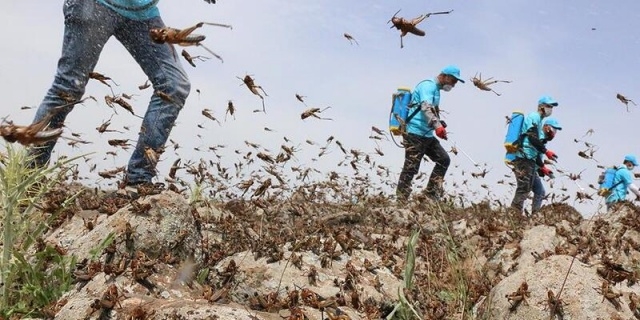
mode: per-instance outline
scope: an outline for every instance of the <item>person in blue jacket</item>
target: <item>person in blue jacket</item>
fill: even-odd
[[[450,164],[450,158],[436,137],[447,140],[446,123],[439,118],[440,90],[448,92],[459,82],[464,83],[460,75],[460,69],[454,65],[449,65],[442,69],[437,77],[424,80],[417,84],[412,93],[411,109],[420,107],[420,111],[407,123],[407,133],[404,137],[405,158],[403,168],[398,181],[396,192],[398,201],[403,202],[407,200],[411,193],[412,180],[419,171],[421,161],[425,155],[435,163],[425,190],[426,195],[433,200],[440,200],[444,192],[443,184],[445,175]],[[410,115],[413,110],[409,110]]]
[[[545,165],[541,153],[536,160],[536,164],[538,175],[534,174],[532,187],[533,197],[531,215],[536,214],[541,208],[543,200],[546,194],[541,177],[548,176],[553,178],[553,174],[546,172],[542,169]],[[562,130],[560,123],[554,118],[545,118],[543,121],[542,130],[540,138],[541,141],[546,147],[546,143],[554,139],[558,131]]]
[[[517,212],[522,213],[524,203],[533,188],[537,170],[544,176],[548,175],[552,175],[552,171],[544,165],[538,168],[537,161],[540,155],[545,155],[549,160],[556,161],[558,156],[552,151],[547,149],[541,138],[544,134],[542,131],[542,119],[551,116],[554,108],[558,106],[558,102],[551,97],[544,95],[538,101],[538,110],[527,115],[524,120],[520,136],[520,149],[515,153],[515,158],[512,162],[513,166],[513,170],[517,181],[516,191],[510,207]]]
[[[611,194],[607,197],[605,202],[607,206],[607,210],[611,210],[617,202],[624,201],[630,189],[637,197],[640,197],[640,190],[633,182],[634,174],[631,172],[639,165],[635,155],[629,154],[624,157],[623,167],[619,167],[615,174],[613,181],[613,186],[611,190]]]
[[[163,28],[165,25],[156,6],[159,0],[64,0],[63,11],[65,24],[61,56],[58,61],[57,71],[52,84],[35,114],[34,123],[51,114],[49,128],[61,128],[67,116],[73,108],[74,102],[81,100],[92,72],[107,41],[113,36],[126,48],[150,80],[154,91],[142,123],[136,147],[129,160],[125,181],[127,186],[132,187],[153,185],[151,180],[155,175],[155,164],[145,157],[145,148],[160,152],[164,146],[180,111],[190,92],[190,82],[172,45],[154,43],[149,34],[150,28]],[[35,159],[29,166],[44,166],[48,164],[56,141],[52,141],[42,146],[30,149],[30,153]],[[162,93],[167,96],[161,97],[158,93]]]

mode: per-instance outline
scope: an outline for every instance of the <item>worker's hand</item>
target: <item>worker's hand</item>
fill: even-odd
[[[438,137],[444,140],[447,140],[447,135],[446,128],[443,126],[439,126],[441,127],[436,128],[435,132]]]
[[[552,170],[545,166],[543,166],[539,168],[539,175],[543,177],[545,176],[549,176],[550,178],[554,178]]]
[[[545,153],[546,157],[550,160],[557,161],[558,156],[552,151],[551,150],[547,150]]]

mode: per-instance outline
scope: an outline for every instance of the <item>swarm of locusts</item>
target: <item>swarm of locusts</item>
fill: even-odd
[[[561,241],[551,250],[529,252],[526,257],[536,263],[555,255],[565,255],[593,267],[603,282],[593,283],[593,292],[603,297],[601,302],[640,318],[640,299],[634,294],[622,294],[615,284],[625,283],[630,286],[640,281],[639,273],[627,257],[640,254],[640,244],[627,231],[640,231],[637,215],[640,209],[630,205],[630,213],[615,224],[601,219],[586,222],[566,201],[592,201],[597,187],[581,188],[574,196],[563,186],[551,187],[541,214],[528,218],[515,216],[504,210],[505,205],[491,191],[495,171],[477,164],[470,173],[461,169],[462,179],[447,179],[445,202],[435,206],[421,192],[429,176],[421,172],[414,180],[416,190],[407,206],[398,207],[387,190],[397,182],[397,175],[381,162],[390,133],[371,125],[368,146],[349,146],[336,134],[320,139],[279,134],[280,128],[269,125],[259,132],[270,136],[262,141],[247,140],[234,147],[223,144],[203,144],[193,148],[198,157],[186,158],[180,141],[170,138],[167,147],[143,147],[145,160],[151,165],[168,164],[168,172],[158,172],[158,179],[167,187],[160,193],[138,187],[139,200],[106,197],[95,188],[79,194],[73,210],[84,210],[82,226],[87,233],[99,230],[99,215],[151,216],[167,194],[187,196],[196,189],[202,194],[193,197],[185,214],[193,218],[194,228],[176,234],[175,245],[195,234],[202,260],[197,263],[182,257],[174,246],[160,253],[135,245],[144,235],[128,222],[113,230],[114,241],[106,246],[95,259],[80,261],[72,271],[72,283],[80,288],[98,275],[108,277],[108,284],[94,294],[84,311],[86,317],[105,318],[114,310],[128,319],[153,319],[163,308],[151,308],[152,303],[163,303],[159,291],[175,285],[189,303],[217,304],[238,303],[250,312],[272,313],[285,320],[302,320],[311,317],[335,320],[388,318],[401,303],[423,319],[469,318],[497,284],[519,271],[525,230],[538,225],[551,226]],[[503,301],[506,312],[517,314],[526,308],[543,309],[551,318],[562,319],[569,311],[563,279],[558,279],[556,287],[535,292],[536,279],[520,279],[508,293],[494,298]],[[49,128],[54,112],[40,121],[24,127],[6,121],[0,124],[0,134],[7,141],[26,145],[41,144],[62,137],[62,128]],[[231,25],[202,22],[186,29],[152,28],[148,34],[155,43],[201,47],[222,61],[221,57],[202,45],[206,37],[193,32],[207,24],[231,29]],[[127,174],[125,165],[96,169],[119,150],[129,150],[136,141],[111,136],[103,142],[112,148],[96,159],[87,158],[87,166],[103,180],[119,185]],[[200,109],[197,137],[202,141],[208,125],[214,124],[215,131],[241,116],[232,100]],[[452,10],[424,14],[410,20],[394,15],[389,21],[400,33],[401,48],[405,34],[426,35],[417,25],[432,15],[449,14]],[[46,194],[38,208],[49,215],[59,211],[72,192],[62,188]],[[295,121],[333,120],[322,116],[329,108],[308,107],[305,96],[295,92],[295,99],[304,105]],[[103,102],[115,112],[121,108],[135,116],[130,94],[112,94],[104,97]],[[577,155],[587,163],[603,168],[596,159],[597,146],[582,139],[596,132],[592,129],[574,142],[585,146]],[[238,78],[250,93],[260,98],[265,113],[264,98],[269,96],[250,74]],[[282,271],[261,273],[260,277],[272,277],[278,287],[261,286],[266,279],[250,281],[256,274],[247,261],[257,261],[265,268]],[[94,127],[101,137],[122,133],[110,117]],[[43,310],[43,317],[54,318],[74,295],[48,304]],[[507,80],[483,79],[480,73],[471,80],[479,90],[495,92],[490,86]],[[560,179],[579,185],[584,170],[571,172],[556,167]],[[36,253],[50,248],[63,255],[66,249],[38,238],[34,245]],[[114,79],[93,71],[87,76],[113,89]],[[51,223],[52,232],[76,214],[69,209]],[[467,200],[479,192],[468,187],[475,182],[488,195],[477,204]],[[209,58],[182,51],[181,56],[192,66]],[[78,168],[69,171],[65,181],[83,180]],[[411,253],[407,242],[414,230],[421,230]],[[494,183],[516,187],[508,173]],[[455,144],[448,149],[453,158],[467,153]],[[619,93],[616,98],[626,105],[636,103]],[[177,273],[170,283],[162,283],[169,272]],[[301,161],[303,152],[312,154],[309,164]],[[320,161],[331,164],[326,172],[318,169]],[[157,97],[170,102],[170,95],[156,91]],[[359,46],[355,38],[344,32],[343,37]],[[137,88],[143,91],[151,86],[148,80]],[[412,286],[402,286],[410,273]],[[464,220],[465,230],[452,229]],[[90,142],[73,139],[73,146]],[[422,226],[434,226],[426,233]],[[224,111],[225,122],[218,120]],[[70,133],[76,139],[82,133]],[[86,219],[85,214],[98,214]],[[71,100],[70,105],[83,102]]]
[[[110,216],[124,210],[129,214],[145,216],[155,210],[149,197],[162,197],[168,193],[189,194],[189,181],[198,181],[207,196],[200,202],[194,202],[191,214],[201,229],[193,228],[195,233],[217,232],[225,235],[226,241],[218,242],[202,236],[201,250],[208,253],[202,266],[178,259],[175,252],[166,252],[159,256],[142,251],[131,254],[108,248],[99,260],[78,265],[73,277],[80,286],[102,273],[114,279],[127,279],[136,289],[151,292],[164,285],[155,275],[168,265],[180,266],[180,279],[193,279],[190,275],[210,270],[203,286],[184,294],[194,301],[200,299],[212,304],[236,301],[251,311],[276,313],[281,310],[290,310],[283,319],[296,319],[313,316],[337,319],[384,318],[392,312],[397,292],[381,275],[385,274],[400,283],[405,275],[405,239],[409,236],[413,225],[427,225],[436,215],[428,214],[440,209],[445,220],[435,223],[443,228],[420,236],[415,254],[423,263],[415,265],[412,289],[405,290],[404,295],[422,318],[442,319],[463,309],[469,312],[491,292],[492,286],[514,273],[517,269],[497,269],[497,265],[487,264],[464,270],[459,269],[473,255],[463,255],[460,262],[432,252],[447,252],[450,245],[439,238],[449,233],[448,226],[462,219],[466,220],[470,235],[448,235],[461,249],[469,238],[477,239],[474,246],[489,261],[521,240],[525,230],[538,224],[557,225],[556,234],[569,240],[552,251],[531,253],[535,262],[557,254],[569,255],[585,264],[598,265],[597,272],[607,281],[594,285],[594,293],[602,295],[604,301],[622,310],[627,303],[613,283],[640,281],[634,270],[605,258],[610,253],[640,250],[640,246],[623,237],[627,228],[640,229],[636,218],[624,218],[619,230],[598,219],[587,225],[588,229],[568,229],[558,222],[564,221],[577,226],[584,219],[559,196],[551,195],[547,212],[528,220],[515,220],[505,210],[493,209],[486,203],[453,205],[439,208],[429,207],[418,191],[407,209],[416,214],[405,219],[397,219],[392,198],[384,194],[383,185],[395,181],[390,169],[378,163],[385,146],[377,143],[387,138],[390,133],[371,125],[369,134],[376,146],[368,150],[347,146],[335,135],[316,141],[284,136],[277,148],[248,140],[231,152],[235,158],[226,166],[218,152],[228,147],[224,145],[211,145],[201,151],[209,154],[193,161],[177,153],[182,150],[176,141],[170,140],[174,154],[164,149],[145,148],[145,156],[150,163],[171,162],[168,172],[158,173],[167,188],[161,195],[147,194],[140,188],[141,199],[120,201],[98,195],[92,189],[77,198],[81,209]],[[543,308],[556,317],[568,314],[567,293],[555,288],[545,291],[546,297],[531,288],[532,280],[527,279],[516,289],[501,297],[506,303],[505,312],[517,313],[526,308]],[[121,286],[111,284],[95,294],[95,300],[85,311],[90,317],[115,310],[129,316],[155,314],[143,304],[133,308]],[[268,268],[276,265],[300,275],[300,279],[288,280],[278,289],[257,286],[247,292],[241,281],[253,274],[244,260],[237,258],[248,254]],[[329,153],[338,157],[336,167],[327,173],[296,159],[299,154],[307,151],[318,152],[312,160],[330,161]],[[14,127],[13,136],[45,139],[49,134],[45,120],[30,127]],[[457,277],[463,277],[466,295],[463,299],[442,300],[437,293],[455,289]],[[121,180],[126,173],[124,165],[96,172],[103,180]],[[128,226],[116,232],[116,237],[133,247],[139,236],[134,227]],[[66,196],[53,192],[44,201],[42,209],[55,208]],[[493,172],[490,168],[481,168],[467,174],[472,179],[482,181],[490,178]],[[465,197],[464,185],[459,185],[447,197],[453,203]],[[233,213],[226,218],[201,213],[212,206]],[[110,137],[106,142],[113,147],[126,148],[132,145],[129,140]],[[99,223],[105,219],[85,218],[84,225],[88,232],[99,229]],[[200,115],[222,126],[213,108],[203,108]],[[584,172],[558,171],[569,181],[579,182]],[[321,108],[308,108],[300,118],[320,118]],[[52,304],[46,310],[52,316],[64,307],[64,300]],[[321,294],[318,286],[338,287],[337,295]],[[109,119],[97,128],[100,133],[112,132]],[[234,116],[235,108],[230,100],[226,106],[227,115]],[[523,251],[516,248],[509,256],[515,262]],[[71,170],[69,180],[80,179],[80,171]],[[256,210],[260,210],[268,219],[255,219]],[[575,199],[590,200],[586,190]],[[596,148],[590,142],[575,139],[577,143]],[[277,130],[265,128],[266,134],[276,135]],[[66,220],[62,219],[51,224],[54,229]],[[418,183],[426,183],[424,175],[416,178]],[[454,158],[459,152],[455,146],[450,151]],[[373,234],[383,235],[384,241],[374,238]],[[304,103],[304,96],[297,94],[295,98]],[[587,240],[590,235],[599,237],[594,241]],[[433,301],[427,306],[417,301]],[[216,226],[214,231],[203,226]],[[502,241],[507,235],[511,242]]]
[[[103,272],[114,279],[128,279],[135,289],[153,292],[158,288],[170,285],[158,281],[166,277],[152,276],[170,264],[178,268],[180,279],[190,279],[206,270],[211,270],[204,279],[204,286],[184,291],[185,299],[201,299],[211,304],[235,301],[253,312],[277,313],[281,310],[290,310],[283,319],[295,319],[314,316],[322,317],[342,315],[342,319],[379,319],[388,316],[393,309],[396,294],[388,277],[399,283],[405,275],[405,241],[413,224],[423,225],[436,218],[427,213],[435,210],[416,200],[407,207],[417,215],[407,220],[394,218],[392,199],[369,191],[373,185],[366,179],[366,153],[346,146],[333,136],[318,147],[323,151],[344,151],[345,161],[355,163],[354,175],[344,175],[334,171],[319,179],[313,179],[322,173],[288,161],[302,150],[289,143],[282,144],[279,153],[247,140],[243,155],[233,167],[227,167],[216,162],[175,159],[165,179],[169,187],[162,194],[146,196],[136,201],[113,202],[110,198],[96,197],[94,191],[82,193],[78,200],[82,207],[110,216],[122,209],[134,215],[149,215],[154,209],[147,197],[162,197],[168,193],[185,193],[181,183],[190,175],[199,180],[216,200],[193,205],[194,220],[200,226],[215,226],[215,230],[206,229],[190,231],[225,234],[226,241],[219,242],[203,237],[200,245],[207,256],[201,266],[180,260],[171,251],[154,257],[141,251],[132,255],[107,248],[99,260],[79,265],[74,272],[74,281],[81,286]],[[614,283],[639,281],[638,276],[630,269],[602,257],[615,250],[635,252],[640,246],[622,238],[625,228],[640,228],[636,220],[625,220],[622,228],[616,229],[597,219],[588,225],[592,229],[567,229],[561,222],[577,225],[585,222],[571,207],[559,203],[547,209],[547,213],[528,221],[515,220],[502,210],[493,209],[481,203],[463,208],[441,208],[445,225],[419,237],[416,255],[423,263],[415,265],[413,288],[405,290],[404,294],[422,318],[443,319],[449,314],[471,309],[491,292],[492,286],[514,273],[517,269],[501,269],[502,265],[485,264],[463,270],[459,267],[469,261],[456,262],[445,255],[430,252],[447,252],[448,244],[439,239],[448,232],[446,227],[462,219],[466,220],[470,235],[452,234],[450,239],[462,247],[470,237],[476,239],[474,250],[489,260],[497,255],[515,262],[523,252],[513,245],[522,239],[525,230],[538,224],[557,225],[557,235],[573,241],[558,245],[554,251],[531,252],[535,262],[557,255],[573,255],[584,264],[598,265],[598,273],[606,280],[601,284],[594,284],[594,294],[601,294],[604,300],[617,308],[626,308],[626,301],[614,287]],[[535,279],[526,279],[518,288],[502,297],[506,303],[505,312],[517,314],[527,308],[543,309],[556,316],[567,315],[567,293],[554,288],[544,292],[531,290]],[[150,308],[133,309],[121,287],[110,285],[96,293],[96,302],[85,311],[89,315],[115,310],[127,314],[153,313]],[[279,272],[271,272],[276,282],[284,272],[293,272],[299,278],[283,278],[281,288],[253,287],[248,290],[243,281],[252,281],[254,263]],[[464,299],[440,300],[437,292],[455,289],[455,277],[463,277],[467,294]],[[129,226],[116,232],[115,237],[124,243],[130,240],[132,247],[144,234],[136,233],[134,227]],[[123,166],[99,173],[106,179],[116,179],[125,172]],[[211,206],[232,214],[225,218],[203,213]],[[95,230],[102,219],[85,219],[87,231]],[[326,295],[318,287],[337,286],[336,295]],[[488,169],[472,175],[481,180],[490,174]],[[255,219],[255,210],[261,210],[269,219]],[[55,198],[51,198],[42,207],[55,207]],[[290,178],[283,168],[289,168],[299,176]],[[588,241],[589,234],[598,236],[597,241]],[[508,234],[511,242],[498,241]],[[435,301],[427,306],[416,301]],[[352,201],[353,194],[358,200],[357,206]],[[253,259],[240,259],[249,254]],[[458,259],[476,259],[463,256]],[[54,303],[50,310],[57,310]]]

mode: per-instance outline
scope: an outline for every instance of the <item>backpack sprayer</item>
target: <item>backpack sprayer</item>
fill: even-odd
[[[391,133],[391,137],[395,145],[401,148],[404,148],[395,140],[394,136],[401,136],[406,134],[406,126],[420,110],[420,108],[416,108],[410,114],[409,111],[413,106],[411,103],[412,96],[410,88],[404,87],[399,87],[396,92],[392,94],[392,104],[389,119],[389,132]],[[454,147],[459,151],[477,167],[478,163],[473,160],[466,152],[458,147]],[[442,123],[446,128],[446,123]],[[455,142],[453,146],[457,146]]]
[[[508,118],[508,124],[507,131],[505,136],[504,145],[506,153],[504,160],[505,164],[509,167],[513,166],[512,162],[516,157],[516,153],[519,149],[523,139],[522,132],[522,128],[524,121],[524,113],[516,110],[517,111],[513,111],[511,117]]]
[[[389,119],[389,132],[391,133],[391,137],[395,145],[401,148],[404,147],[396,142],[394,136],[400,136],[406,133],[406,127],[413,117],[419,112],[420,108],[416,108],[410,115],[409,110],[412,105],[410,104],[412,97],[411,90],[406,87],[399,87],[396,92],[392,94],[392,102]]]

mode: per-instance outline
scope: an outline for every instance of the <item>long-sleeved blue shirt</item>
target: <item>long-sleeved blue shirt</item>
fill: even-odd
[[[134,20],[147,20],[161,15],[156,5],[160,0],[95,0],[125,17]]]
[[[521,135],[525,135],[522,141],[520,150],[516,153],[516,157],[520,158],[524,158],[534,160],[547,150],[542,143],[539,147],[543,150],[538,149],[531,140],[532,138],[540,141],[544,136],[542,129],[542,117],[539,112],[532,112],[525,117],[521,130]],[[535,131],[530,135],[528,134],[531,129]]]
[[[417,84],[412,93],[412,98],[411,103],[412,107],[409,111],[409,115],[415,110],[412,108],[423,108],[427,104],[434,108],[438,108],[440,99],[440,89],[435,78],[424,80]],[[413,134],[425,137],[434,137],[434,129],[440,126],[438,115],[433,110],[423,109],[422,112],[417,112],[407,125],[407,132]]]
[[[610,195],[606,198],[606,203],[611,203],[620,201],[625,200],[628,193],[628,189],[631,184],[633,184],[633,175],[627,167],[624,166],[617,169],[613,181],[614,186]]]

